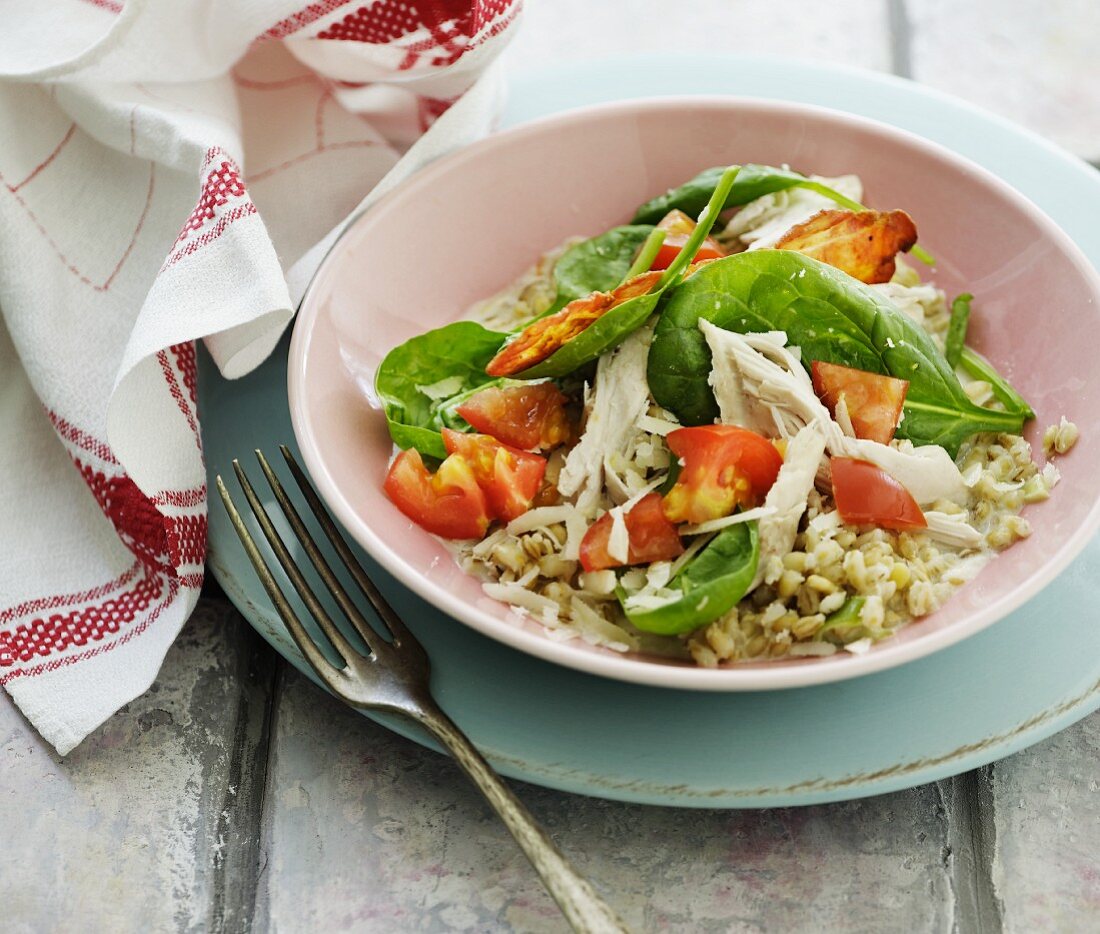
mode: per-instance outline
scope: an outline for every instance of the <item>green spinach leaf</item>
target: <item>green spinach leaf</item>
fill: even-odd
[[[555,264],[553,274],[557,290],[556,300],[539,318],[555,313],[571,302],[597,291],[609,291],[618,286],[627,276],[636,255],[654,228],[650,225],[633,225],[614,228],[596,237],[580,242],[566,249]]]
[[[391,350],[381,363],[375,377],[375,389],[384,409],[392,439],[401,448],[415,448],[424,454],[439,458],[447,456],[440,430],[444,423],[440,413],[450,399],[495,381],[485,374],[485,367],[503,344],[506,335],[488,330],[475,322],[459,321],[417,336]],[[433,399],[423,388],[441,386],[447,387],[441,397]]]
[[[842,645],[853,641],[865,634],[866,630],[862,622],[862,610],[866,603],[866,597],[853,595],[848,597],[841,607],[826,618],[825,622],[815,635],[819,638],[829,636],[828,640]]]
[[[724,615],[744,596],[755,575],[759,558],[759,537],[756,523],[751,521],[730,526],[720,532],[693,558],[686,564],[669,584],[669,589],[681,592],[681,596],[672,602],[652,609],[628,609],[629,599],[623,592],[618,596],[629,621],[640,630],[665,635],[674,635],[692,631]]]
[[[970,376],[990,383],[994,397],[999,401],[1011,412],[1020,414],[1025,420],[1035,418],[1035,413],[1028,403],[994,367],[986,358],[971,348],[964,347],[960,356],[959,365]]]
[[[723,204],[722,210],[745,204],[765,195],[797,187],[813,190],[852,210],[863,210],[863,206],[823,184],[791,170],[746,163]],[[724,167],[713,167],[705,170],[683,185],[651,200],[639,207],[635,213],[632,224],[656,224],[671,210],[680,210],[694,218],[705,205],[713,193]]]
[[[952,367],[958,367],[965,344],[973,297],[970,293],[961,293],[952,301],[949,327],[945,339],[945,358]]]
[[[919,444],[942,444],[953,456],[964,439],[980,431],[1020,432],[1023,419],[1020,413],[991,411],[972,404],[947,362],[926,333],[883,296],[844,273],[794,251],[761,251],[738,254],[709,264],[684,282],[670,297],[657,324],[648,362],[648,380],[655,399],[687,424],[707,424],[717,417],[718,409],[707,381],[711,366],[710,352],[697,324],[702,317],[723,328],[743,333],[773,330],[785,330],[790,344],[801,346],[804,366],[818,359],[909,380],[910,384],[898,435]]]
[[[797,187],[809,189],[829,198],[842,207],[854,211],[867,210],[864,206],[822,183],[790,170],[754,164],[745,164],[723,203],[722,209],[741,206],[762,196]],[[632,220],[632,224],[656,224],[670,211],[678,209],[693,217],[707,204],[723,171],[723,167],[714,167],[703,171],[685,184],[647,202],[638,208]],[[929,265],[934,259],[918,245],[911,250],[914,256]]]

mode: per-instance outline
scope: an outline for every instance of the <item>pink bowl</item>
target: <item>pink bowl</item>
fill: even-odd
[[[378,203],[347,232],[324,263],[299,312],[290,352],[289,395],[294,428],[309,470],[328,504],[358,542],[403,583],[446,613],[495,639],[545,659],[612,678],[678,688],[733,691],[785,688],[850,678],[910,661],[952,644],[996,622],[1049,584],[1087,542],[1100,522],[1100,399],[1093,373],[1100,340],[1100,277],[1067,236],[1035,206],[987,171],[921,138],[876,122],[810,106],[732,98],[664,98],[588,108],[541,120],[489,138],[428,167]],[[923,245],[939,259],[933,280],[950,294],[970,290],[976,297],[972,339],[1036,408],[1026,436],[1038,450],[1043,429],[1065,415],[1082,429],[1073,453],[1058,460],[1063,479],[1050,501],[1025,510],[1034,534],[1002,554],[937,612],[862,654],[755,663],[714,670],[546,638],[541,626],[483,595],[478,581],[462,573],[442,543],[409,522],[383,495],[381,484],[393,448],[372,386],[376,367],[391,348],[415,335],[458,318],[468,306],[509,284],[541,254],[570,236],[595,234],[628,220],[636,205],[712,165],[736,162],[789,164],[807,173],[861,175],[870,206],[904,208],[915,217]]]

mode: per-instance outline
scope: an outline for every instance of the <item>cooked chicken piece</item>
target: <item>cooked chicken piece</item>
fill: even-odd
[[[814,392],[810,378],[791,349],[785,348],[786,335],[782,332],[744,335],[720,328],[702,318],[699,323],[712,353],[713,367],[710,379],[725,423],[727,412],[747,411],[749,422],[743,426],[770,436],[792,437],[805,425],[815,424],[832,452],[843,445],[844,435]],[[739,376],[739,381],[729,377],[734,373]]]
[[[641,328],[628,337],[614,352],[606,354],[599,360],[585,428],[578,444],[569,452],[558,480],[558,489],[565,497],[579,493],[577,504],[582,511],[594,510],[604,482],[605,457],[608,453],[622,450],[638,430],[636,420],[647,411],[649,396],[646,371],[649,345],[652,335],[650,328]]]
[[[796,187],[760,197],[738,210],[722,232],[717,235],[721,242],[735,240],[750,250],[769,248],[792,227],[810,218],[820,210],[835,207],[836,203],[831,198],[807,188]],[[812,175],[811,179],[822,183],[856,202],[863,198],[862,181],[855,174],[829,178]]]
[[[825,439],[816,424],[811,423],[802,428],[788,443],[785,460],[772,487],[767,494],[763,505],[765,509],[775,509],[773,513],[762,516],[758,521],[759,541],[759,560],[755,578],[749,590],[755,589],[763,580],[769,559],[786,555],[792,550],[797,535],[799,523],[807,507],[809,495],[814,486],[816,476],[825,451]]]
[[[899,210],[881,212],[869,210],[856,212],[843,209],[823,210],[806,221],[793,227],[774,244],[775,249],[795,251],[835,267],[868,284],[889,282],[896,269],[895,259],[898,252],[906,252],[917,243],[917,229],[908,214]]]
[[[807,424],[816,425],[831,455],[859,458],[876,464],[905,486],[921,506],[944,498],[964,505],[967,499],[967,487],[956,465],[944,449],[938,446],[899,447],[847,436],[814,392],[811,380],[792,349],[784,346],[786,336],[781,332],[743,335],[722,329],[702,319],[699,325],[712,352],[713,366],[710,378],[724,422],[727,412],[748,411],[753,421],[745,426],[771,436],[791,437]],[[751,402],[734,396],[738,392],[752,396]],[[739,383],[730,376],[734,371],[739,378]]]
[[[980,548],[984,541],[983,535],[967,523],[965,515],[952,515],[935,511],[926,511],[924,515],[927,522],[927,529],[925,534],[934,539],[950,546],[961,548]]]
[[[886,298],[900,311],[916,323],[924,327],[926,319],[936,311],[938,305],[943,302],[943,293],[933,286],[925,285],[908,286],[897,282],[886,282],[870,286],[874,290]]]
[[[926,445],[918,447],[897,447],[863,439],[846,439],[845,456],[859,458],[875,464],[889,474],[906,488],[918,503],[923,506],[943,498],[964,506],[968,499],[968,489],[960,471],[945,449],[937,445]]]

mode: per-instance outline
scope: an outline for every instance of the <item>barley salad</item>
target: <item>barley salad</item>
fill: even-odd
[[[631,223],[588,239],[573,239],[549,252],[511,287],[471,309],[466,319],[415,337],[390,352],[375,375],[396,452],[383,483],[387,495],[414,523],[452,543],[456,561],[484,580],[484,592],[542,623],[551,638],[679,657],[710,667],[738,661],[862,651],[939,606],[997,553],[1031,532],[1021,508],[1048,498],[1059,477],[1053,461],[1040,470],[1021,431],[1034,412],[995,367],[965,343],[973,296],[948,298],[899,254],[930,264],[908,213],[865,209],[859,177],[811,177],[784,168],[749,165],[713,168],[639,207]],[[1064,419],[1043,436],[1048,458],[1067,453],[1077,429]]]

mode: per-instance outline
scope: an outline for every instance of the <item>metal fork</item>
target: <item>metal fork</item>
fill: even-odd
[[[370,654],[362,655],[339,630],[296,565],[238,460],[232,462],[239,484],[277,560],[333,648],[345,663],[342,669],[331,664],[298,619],[233,502],[220,474],[216,481],[224,506],[264,587],[303,655],[330,690],[352,708],[397,712],[422,725],[444,745],[500,817],[534,867],[571,926],[578,932],[626,932],[623,922],[575,869],[468,739],[435,702],[430,693],[430,661],[421,644],[390,607],[355,557],[288,447],[279,446],[296,483],[337,554],[388,630],[387,640],[365,618],[336,577],[261,450],[254,453],[284,515],[320,577],[351,625],[366,643]]]

